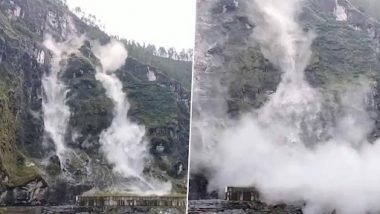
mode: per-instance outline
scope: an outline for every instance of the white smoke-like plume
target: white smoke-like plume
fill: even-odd
[[[70,115],[70,108],[66,103],[68,90],[61,78],[62,72],[65,68],[69,55],[73,53],[76,53],[83,42],[83,37],[79,38],[77,37],[68,39],[63,42],[56,42],[50,35],[46,35],[43,45],[52,53],[51,66],[50,72],[43,75],[42,84],[44,92],[43,101],[43,106],[44,124],[45,134],[52,140],[55,145],[56,155],[58,156],[61,163],[61,167],[64,167],[64,162],[67,149],[64,140]]]
[[[255,41],[259,43],[263,54],[268,59],[283,72],[282,80],[278,86],[276,93],[273,94],[268,103],[260,109],[259,114],[262,121],[271,124],[275,123],[279,126],[286,127],[294,137],[291,141],[300,141],[297,137],[301,128],[302,124],[309,124],[314,120],[320,110],[320,95],[316,91],[312,89],[304,79],[304,71],[311,56],[310,46],[314,37],[313,33],[304,32],[296,22],[296,17],[299,0],[283,1],[274,0],[266,1],[260,0],[254,2],[253,14],[257,14],[256,17],[252,17],[257,23],[253,36]]]
[[[102,149],[111,163],[115,164],[115,171],[129,177],[129,176],[138,177],[142,174],[147,157],[147,143],[143,138],[145,134],[145,128],[132,122],[127,119],[127,115],[130,105],[126,99],[126,95],[123,91],[123,85],[114,72],[122,66],[123,66],[127,57],[127,52],[121,43],[112,42],[105,46],[100,46],[95,48],[94,53],[100,61],[103,68],[99,68],[95,78],[100,81],[106,90],[107,96],[112,99],[114,106],[114,119],[110,128],[105,131],[101,134],[100,141],[102,145]]]
[[[280,202],[301,204],[306,203],[303,211],[307,214],[331,213],[356,214],[380,212],[380,206],[378,202],[380,196],[380,141],[368,142],[367,137],[372,130],[374,124],[371,120],[367,109],[371,98],[371,86],[367,81],[352,83],[339,93],[339,97],[332,109],[324,109],[325,94],[309,86],[305,80],[303,73],[311,55],[310,46],[314,36],[300,27],[297,22],[297,16],[302,2],[298,0],[253,0],[252,18],[256,26],[253,36],[255,42],[259,44],[264,55],[268,59],[283,72],[282,80],[277,89],[266,104],[257,110],[245,115],[238,121],[229,121],[215,133],[210,135],[218,144],[214,144],[212,158],[207,158],[203,164],[212,168],[213,172],[209,174],[210,189],[222,190],[227,186],[256,186],[266,202],[275,203]],[[326,118],[330,123],[323,123],[321,117],[326,110],[334,115]],[[204,154],[191,152],[191,156],[201,161]],[[327,133],[328,137],[321,137],[323,133]]]
[[[171,191],[171,182],[164,183],[151,178],[145,178],[143,172],[146,165],[150,158],[148,147],[148,143],[145,139],[145,128],[129,120],[127,116],[130,106],[126,95],[123,91],[123,87],[121,82],[114,72],[123,66],[127,57],[127,52],[124,46],[119,42],[113,40],[105,46],[97,45],[94,48],[94,54],[100,60],[101,66],[97,68],[96,79],[101,82],[106,91],[107,96],[113,101],[114,107],[114,118],[110,127],[101,133],[100,137],[101,149],[110,163],[114,165],[113,170],[126,178],[135,178],[143,185],[138,185],[134,183],[126,187],[135,193],[144,194],[165,194]]]
[[[346,12],[345,8],[338,3],[338,0],[335,0],[335,4],[336,6],[334,10],[334,14],[336,18],[337,21],[347,21],[348,17],[347,13]]]

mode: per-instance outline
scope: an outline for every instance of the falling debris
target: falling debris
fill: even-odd
[[[337,22],[338,21],[347,21],[348,16],[347,15],[345,8],[338,3],[338,0],[335,0],[336,4],[336,6],[334,10],[334,14],[335,14]]]

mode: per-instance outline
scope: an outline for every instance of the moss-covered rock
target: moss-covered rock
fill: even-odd
[[[219,1],[198,1],[198,5],[195,68],[194,74],[196,82],[194,94],[193,118],[198,119],[202,110],[212,117],[229,117],[235,118],[245,113],[261,107],[276,89],[280,81],[281,76],[280,69],[274,67],[262,54],[259,46],[252,40],[254,36],[255,23],[249,23],[249,17],[252,12],[246,4],[252,4],[252,1],[240,0],[237,5],[235,0],[223,0]],[[376,121],[376,127],[368,138],[379,136],[379,116],[378,111],[379,95],[378,81],[380,76],[379,43],[380,28],[378,22],[348,3],[350,1],[338,0],[339,4],[344,7],[348,17],[347,21],[337,21],[334,12],[337,2],[333,0],[309,0],[304,2],[301,15],[298,20],[304,31],[315,31],[315,38],[312,45],[312,56],[310,62],[305,71],[305,77],[308,83],[322,94],[326,111],[334,111],[333,106],[329,106],[332,102],[338,103],[336,94],[362,82],[373,83],[377,86],[373,90],[376,106],[376,113],[370,116]],[[217,194],[208,192],[208,176],[214,172],[205,170],[194,172],[190,180],[189,198],[196,200],[203,199],[218,198]],[[195,125],[192,139],[194,144],[203,139],[198,138]],[[296,212],[285,212],[283,207],[278,207],[274,213],[299,213],[300,209]],[[244,210],[248,212],[254,212],[260,209]],[[233,205],[225,211],[228,212],[234,209]],[[224,126],[222,118],[221,123],[216,125]]]
[[[106,95],[104,88],[95,78],[97,62],[91,50],[91,45],[94,40],[104,44],[110,41],[110,37],[98,28],[88,25],[74,15],[63,5],[55,0],[0,0],[0,145],[0,205],[35,205],[39,203],[53,205],[74,203],[75,195],[80,194],[94,187],[105,188],[126,181],[113,174],[111,166],[100,151],[99,136],[102,131],[109,127],[113,118],[113,103]],[[183,192],[186,184],[189,122],[191,63],[165,59],[155,56],[145,57],[139,54],[139,59],[128,58],[124,67],[118,71],[131,105],[129,116],[136,122],[145,126],[152,148],[158,146],[157,141],[165,147],[163,153],[151,151],[154,158],[151,165],[147,166],[146,173],[167,180],[172,180],[176,190]],[[49,33],[58,41],[63,41],[71,32],[70,24],[74,25],[79,34],[84,34],[87,39],[77,53],[70,55],[59,76],[68,88],[67,101],[71,114],[65,141],[70,154],[63,160],[59,160],[55,153],[54,145],[44,134],[43,108],[42,101],[44,94],[41,81],[43,74],[49,72],[51,56],[42,44],[44,34]],[[149,70],[157,77],[153,81],[146,76]],[[36,190],[39,194],[30,194]]]
[[[88,151],[96,152],[99,148],[98,141],[98,137],[103,130],[109,127],[112,121],[113,117],[112,111],[113,107],[112,101],[106,96],[105,91],[100,82],[95,79],[95,68],[91,61],[83,56],[77,56],[73,55],[68,61],[66,69],[63,72],[63,77],[66,84],[70,91],[69,96],[68,104],[72,113],[68,132],[67,141],[74,146],[85,149]],[[88,144],[84,145],[85,141],[89,141],[92,145]]]
[[[39,177],[37,170],[33,165],[20,151],[17,147],[16,143],[16,139],[18,126],[18,121],[16,117],[12,112],[8,106],[11,105],[10,100],[8,96],[9,91],[2,85],[0,85],[0,152],[0,168],[5,174],[7,178],[5,185],[10,187],[14,187],[23,185]]]

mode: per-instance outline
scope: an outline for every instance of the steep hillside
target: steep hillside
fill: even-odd
[[[380,2],[375,0],[352,0],[351,3],[355,5],[359,10],[361,10],[370,16],[375,19],[380,20],[380,16],[378,11],[380,10]]]
[[[205,158],[207,163],[207,157],[197,157],[194,153],[204,144],[214,149],[211,145],[212,134],[208,135],[201,130],[207,126],[211,130],[219,130],[218,127],[228,126],[228,122],[263,106],[277,89],[281,79],[282,71],[265,58],[258,44],[252,38],[256,24],[252,22],[251,16],[254,11],[250,5],[253,1],[245,0],[225,0],[217,1],[207,0],[198,2],[197,30],[195,52],[195,74],[192,128],[192,151],[190,187],[189,200],[225,198],[222,192],[209,182],[215,173],[212,167],[199,164]],[[299,21],[304,32],[314,31],[316,37],[311,45],[313,53],[310,61],[305,71],[305,77],[308,83],[322,94],[325,103],[332,112],[336,106],[328,106],[334,102],[340,102],[336,95],[353,85],[358,84],[364,80],[374,85],[374,100],[376,111],[371,116],[377,125],[368,136],[369,141],[379,136],[378,88],[380,73],[379,46],[379,23],[371,17],[371,13],[361,11],[348,0],[314,0],[307,0],[303,6]],[[270,205],[256,204],[241,208],[228,203],[224,204],[218,201],[214,203],[206,201],[190,202],[190,211],[194,213],[210,210],[216,210],[220,213],[232,212],[236,209],[254,213],[264,211],[270,213],[302,213],[299,209],[295,211],[287,211],[288,207],[280,205],[276,207],[280,210],[273,210]],[[206,117],[209,121],[201,121]],[[207,142],[202,143],[205,138]],[[328,136],[318,136],[323,138]]]
[[[158,55],[159,51],[157,51],[155,46],[149,46],[144,47],[138,43],[131,41],[122,40],[126,46],[129,51],[129,55],[145,63],[157,68],[162,71],[171,78],[172,78],[180,82],[186,90],[191,91],[192,67],[192,62],[188,60],[178,59],[174,60],[175,55],[171,58],[168,56],[162,56]],[[189,50],[190,53],[186,54],[186,58],[192,57],[192,50]],[[168,50],[173,50],[172,48]]]
[[[73,204],[76,196],[94,188],[102,190],[126,182],[112,172],[112,167],[100,152],[99,134],[111,124],[113,103],[106,95],[105,90],[95,77],[97,63],[91,49],[95,41],[105,44],[112,39],[96,27],[85,24],[58,1],[50,0],[5,0],[0,2],[0,181],[0,205],[50,205]],[[147,174],[173,182],[173,192],[185,193],[186,187],[190,94],[186,86],[181,86],[188,78],[176,78],[176,71],[181,74],[188,73],[192,63],[157,58],[157,62],[145,61],[131,56],[126,61],[123,67],[117,71],[117,76],[122,80],[123,88],[131,104],[131,109],[128,115],[133,121],[145,126],[150,152],[154,161],[144,170]],[[86,40],[77,53],[69,56],[64,70],[60,72],[60,77],[67,87],[67,104],[70,110],[69,124],[65,136],[65,143],[72,152],[72,156],[66,160],[60,160],[55,154],[55,148],[50,136],[44,135],[43,99],[45,95],[42,86],[43,75],[50,72],[52,56],[42,43],[48,33],[57,41],[63,41],[75,34],[85,36]],[[62,171],[62,162],[66,167]],[[167,71],[165,65],[170,66]]]

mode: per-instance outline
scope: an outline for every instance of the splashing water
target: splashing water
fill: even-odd
[[[77,52],[82,43],[83,39],[79,38],[75,38],[59,43],[54,40],[51,36],[46,35],[43,45],[52,53],[51,66],[50,72],[43,74],[42,83],[44,94],[42,102],[43,106],[44,124],[45,134],[54,142],[56,153],[60,161],[61,167],[65,167],[63,162],[67,150],[64,140],[70,115],[70,108],[66,103],[68,90],[63,81],[60,80],[62,70],[64,70],[64,64],[70,54]]]

